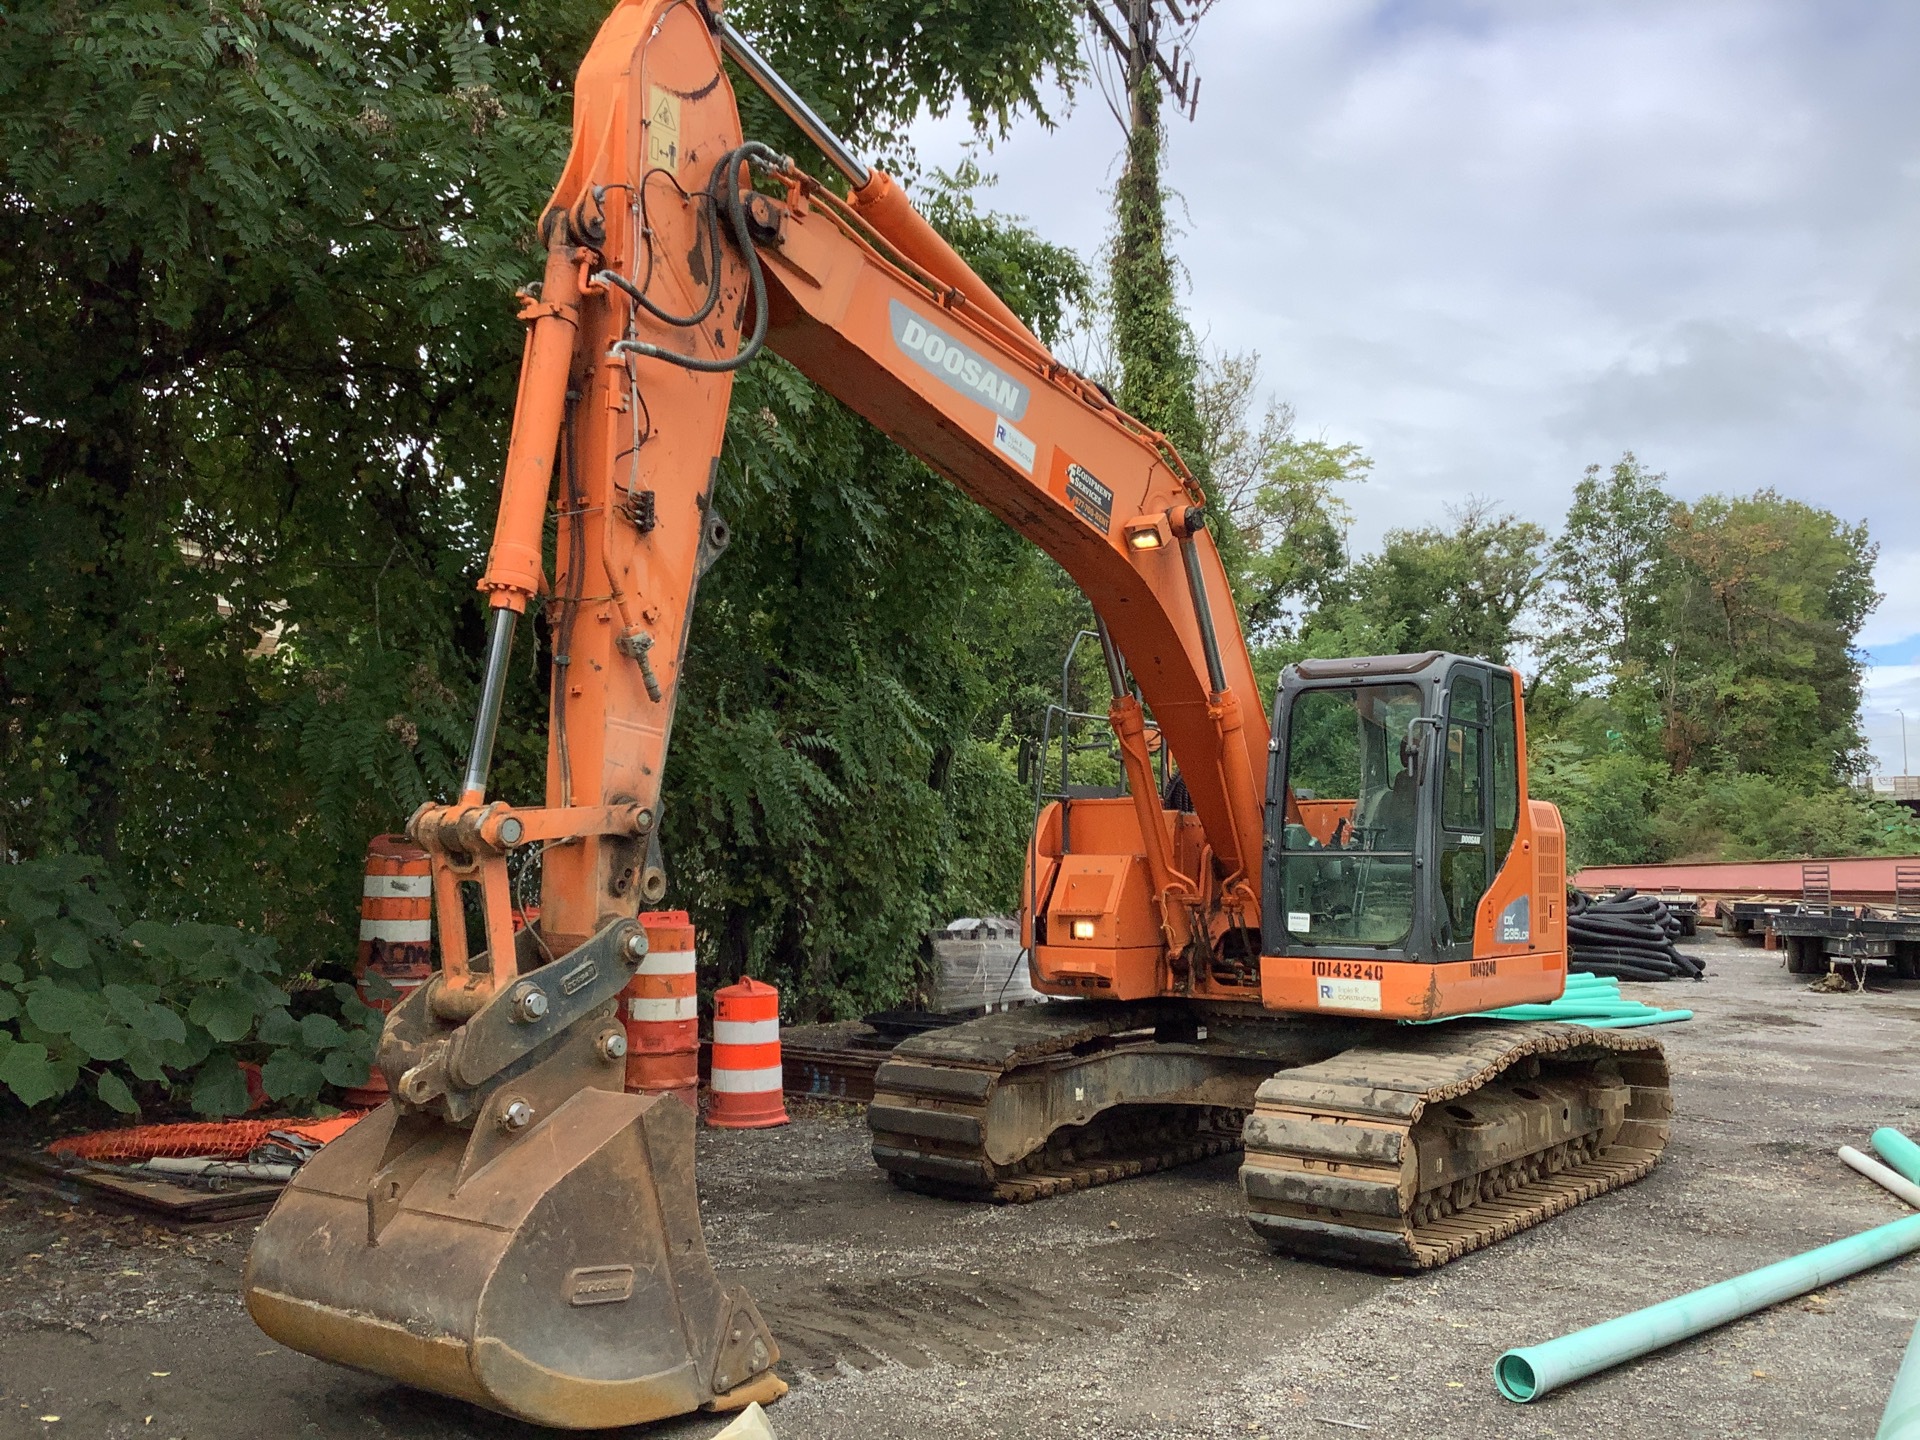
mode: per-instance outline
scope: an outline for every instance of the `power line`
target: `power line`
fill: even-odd
[[[1212,0],[1087,0],[1086,13],[1090,28],[1089,43],[1096,81],[1110,110],[1128,133],[1148,122],[1139,98],[1140,83],[1150,72],[1156,75],[1178,111],[1191,121],[1197,111],[1200,81],[1194,71],[1190,54],[1193,37],[1201,18],[1212,8]],[[1118,64],[1119,75],[1111,78],[1107,68],[1109,57]],[[1127,99],[1124,115],[1114,88],[1122,88]]]

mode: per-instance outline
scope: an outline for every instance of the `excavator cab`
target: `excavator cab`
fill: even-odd
[[[1397,1010],[1391,992],[1377,997],[1387,1012],[1420,1019],[1465,1008],[1448,990],[1486,989],[1485,1005],[1519,1003],[1558,995],[1563,971],[1562,833],[1553,806],[1527,802],[1519,684],[1513,670],[1441,651],[1407,655],[1304,661],[1285,670],[1278,689],[1270,748],[1268,844],[1263,884],[1262,949],[1270,973],[1307,961],[1318,979],[1383,981],[1405,997]],[[1340,993],[1375,1004],[1375,992],[1339,984],[1292,1008],[1332,1008],[1327,999]],[[1356,975],[1324,974],[1335,962],[1362,962]]]
[[[1275,954],[1363,947],[1382,958],[1445,959],[1473,952],[1478,905],[1509,857],[1519,830],[1520,756],[1513,673],[1482,661],[1430,651],[1418,655],[1302,662],[1283,676],[1275,715],[1271,793],[1282,798],[1279,843],[1269,850],[1265,949]],[[1511,933],[1520,924],[1518,911],[1505,927]]]
[[[1423,708],[1418,687],[1402,682],[1328,684],[1303,690],[1293,700],[1286,781],[1291,800],[1276,857],[1285,903],[1279,916],[1282,932],[1322,943],[1401,945],[1412,930],[1414,846],[1419,804],[1420,732],[1414,723]]]

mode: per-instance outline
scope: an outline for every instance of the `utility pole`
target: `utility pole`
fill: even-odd
[[[1199,83],[1188,52],[1197,24],[1214,0],[1087,0],[1086,11],[1092,26],[1095,46],[1105,43],[1119,63],[1127,105],[1124,117],[1114,95],[1103,90],[1109,107],[1128,134],[1158,122],[1146,96],[1152,92],[1144,83],[1155,71],[1177,110],[1191,121],[1197,110]]]
[[[1121,407],[1168,438],[1192,460],[1198,456],[1200,433],[1195,394],[1199,365],[1192,334],[1181,313],[1177,293],[1177,264],[1169,251],[1160,176],[1163,96],[1190,119],[1197,106],[1199,84],[1188,53],[1194,30],[1214,0],[1085,0],[1090,60],[1101,94],[1126,134],[1127,161],[1115,187],[1116,230],[1109,254],[1112,349],[1117,371],[1114,389]]]
[[[1906,721],[1904,710],[1896,708],[1896,713],[1900,716],[1901,722],[1902,756],[1902,773],[1903,777],[1911,773],[1908,761]]]

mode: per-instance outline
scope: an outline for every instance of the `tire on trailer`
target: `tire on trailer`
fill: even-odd
[[[1920,943],[1908,942],[1895,942],[1892,963],[1892,968],[1896,978],[1911,980],[1920,979]]]
[[[1818,936],[1788,936],[1786,962],[1789,973],[1797,975],[1817,975],[1825,973],[1828,967],[1825,954]]]

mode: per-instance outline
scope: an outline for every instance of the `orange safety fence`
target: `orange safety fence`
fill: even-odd
[[[159,1124],[95,1132],[59,1139],[46,1146],[50,1154],[74,1159],[131,1161],[160,1157],[211,1157],[241,1159],[266,1142],[274,1132],[289,1132],[323,1145],[343,1133],[368,1112],[354,1112],[327,1119],[251,1120]]]

